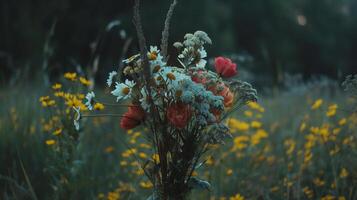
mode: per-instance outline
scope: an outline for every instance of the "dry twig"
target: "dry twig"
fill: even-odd
[[[171,20],[174,10],[175,7],[177,3],[177,0],[173,0],[167,13],[165,21],[164,29],[162,33],[161,46],[160,45],[161,51],[161,52],[165,60],[167,60],[168,47],[169,29]]]

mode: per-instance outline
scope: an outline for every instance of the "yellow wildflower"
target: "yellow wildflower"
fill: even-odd
[[[251,143],[253,146],[259,144],[261,139],[266,138],[268,137],[268,133],[263,129],[258,129],[260,130],[257,130],[255,134],[252,135],[251,139]]]
[[[248,123],[235,119],[229,119],[228,122],[228,126],[233,130],[241,131],[245,131],[249,130],[250,126]]]
[[[226,173],[229,177],[230,176],[233,174],[233,170],[231,169],[227,169]]]
[[[302,132],[306,129],[306,125],[307,126],[305,122],[303,122],[300,126],[299,130],[301,131],[299,132]]]
[[[106,196],[102,193],[99,193],[97,197],[99,198],[97,199],[104,199],[105,197]]]
[[[343,144],[346,145],[351,144],[354,139],[354,137],[352,136],[350,136],[343,139]]]
[[[310,163],[311,159],[312,159],[313,155],[311,151],[306,151],[304,154],[304,163],[306,164]]]
[[[122,157],[126,158],[131,156],[132,155],[137,153],[137,150],[134,148],[130,149],[128,149],[122,153]]]
[[[324,181],[319,178],[315,178],[314,180],[313,178],[313,182],[316,186],[320,187],[324,185],[325,185],[325,181]]]
[[[279,191],[279,187],[277,186],[273,186],[275,187],[270,188],[270,191],[274,193],[275,192]]]
[[[50,107],[55,105],[56,104],[55,100],[51,100],[49,96],[42,96],[44,97],[40,97],[39,101],[40,101],[42,106],[45,107]]]
[[[310,130],[310,132],[314,134],[318,134],[320,132],[320,128],[318,127],[311,127]]]
[[[150,189],[154,186],[153,185],[150,181],[141,181],[140,183],[140,187],[144,189]]]
[[[323,200],[334,200],[337,198],[334,196],[329,194],[329,195],[324,196],[320,199]]]
[[[331,155],[329,156],[333,156],[337,154],[340,150],[340,149],[337,145],[333,148],[335,149],[330,150],[329,154]]]
[[[261,114],[256,114],[256,118],[259,119],[263,118],[263,115]]]
[[[139,147],[146,149],[150,149],[152,147],[149,145],[144,143],[140,143],[142,144],[139,144]]]
[[[45,144],[46,142],[46,145],[50,146],[55,144],[56,142],[56,141],[52,139],[50,140],[46,140]]]
[[[205,164],[211,166],[214,164],[214,161],[212,156],[209,156],[206,161]]]
[[[137,137],[141,136],[141,132],[137,132],[139,131],[135,132],[134,132],[132,136],[132,138],[136,139]]]
[[[84,85],[85,86],[90,86],[92,84],[91,81],[90,81],[83,77],[80,77],[79,79],[80,83]]]
[[[293,182],[287,178],[284,178],[284,184],[283,182],[284,186],[291,187],[293,186]]]
[[[229,198],[229,200],[244,200],[244,197],[242,195],[238,194],[237,194],[234,196]]]
[[[110,153],[114,151],[114,147],[113,146],[109,146],[104,149],[104,150],[106,153]]]
[[[339,176],[341,178],[345,178],[349,175],[348,171],[344,168],[342,168],[340,173]]]
[[[328,117],[331,117],[335,115],[336,114],[336,110],[328,110],[326,113],[327,118]]]
[[[285,141],[284,140],[284,144],[287,148],[286,153],[287,155],[291,155],[293,152],[295,148],[296,144],[294,140],[293,139],[289,139]]]
[[[337,110],[338,106],[337,104],[333,104],[328,107],[328,111],[326,112],[326,116],[329,117],[331,117],[335,115]]]
[[[248,145],[245,143],[249,141],[249,137],[247,136],[242,135],[240,136],[235,137],[233,141],[234,143],[234,145],[232,151],[239,150],[246,148]]]
[[[139,176],[144,175],[145,172],[144,171],[142,168],[138,168],[140,169],[134,171],[133,173]]]
[[[120,161],[120,166],[127,166],[128,164],[128,162],[126,161]]]
[[[54,84],[52,87],[52,89],[57,90],[58,90],[62,88],[62,85],[58,83]]]
[[[341,126],[345,125],[347,123],[347,119],[345,118],[341,118],[343,119],[339,120],[338,124]]]
[[[327,108],[330,110],[336,110],[338,107],[338,105],[336,104],[332,104]]]
[[[244,112],[245,116],[250,117],[254,116],[253,115],[253,112],[249,110],[248,110]]]
[[[120,193],[116,192],[109,192],[107,196],[107,200],[120,200]]]
[[[336,182],[332,182],[334,183],[331,183],[330,187],[333,189],[337,188],[336,187]]]
[[[103,104],[99,103],[95,103],[93,107],[94,110],[99,110],[99,111],[104,109],[105,107]]]
[[[43,96],[41,97],[40,97],[39,101],[41,102],[50,100],[50,97],[48,96]]]
[[[79,107],[81,111],[85,110],[83,111],[87,110],[87,108],[83,102],[76,97],[74,96],[68,96],[70,97],[66,98],[66,102],[64,103],[69,107],[67,108],[71,108],[72,109],[73,107],[77,108]]]
[[[323,100],[321,99],[317,99],[313,104],[311,107],[312,110],[316,110],[317,109],[323,104]]]
[[[159,155],[157,154],[153,154],[152,156],[152,160],[153,159],[155,163],[159,163],[160,161]]]
[[[313,198],[313,193],[314,195],[313,190],[309,189],[309,188],[310,187],[304,187],[303,190],[304,193],[309,199]]]
[[[260,128],[262,125],[262,123],[258,121],[252,121],[251,123],[251,127],[254,128]]]
[[[78,99],[83,100],[85,97],[85,95],[83,94],[78,94],[76,95]]]
[[[145,159],[147,158],[147,154],[142,152],[140,152],[139,155],[140,158]]]
[[[62,128],[60,128],[56,130],[53,132],[53,135],[57,135],[56,136],[61,134],[62,132]]]
[[[256,102],[249,102],[248,105],[251,109],[256,110],[262,113],[265,112],[265,109]]]
[[[68,72],[64,74],[64,78],[65,78],[72,81],[76,81],[77,78],[77,74],[76,73],[72,73]]]
[[[56,92],[55,91],[54,96],[59,97],[63,97],[64,96],[64,92],[60,91],[61,92]]]

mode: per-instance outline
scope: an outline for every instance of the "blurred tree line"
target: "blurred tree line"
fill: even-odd
[[[255,59],[250,71],[269,77],[272,83],[279,83],[283,81],[283,73],[301,73],[306,78],[318,74],[322,74],[335,78],[340,78],[347,73],[357,72],[357,56],[354,55],[357,50],[357,1],[349,0],[213,0],[179,0],[171,27],[170,42],[181,40],[185,32],[193,32],[198,29],[206,31],[215,43],[208,49],[209,56],[217,56],[227,54],[249,54]],[[119,57],[125,42],[122,30],[126,30],[126,38],[131,37],[135,38],[127,53],[128,55],[136,52],[135,33],[131,20],[133,0],[109,0],[105,1],[87,0],[63,0],[59,1],[51,0],[0,0],[0,84],[4,83],[16,74],[28,72],[32,75],[36,71],[40,72],[45,60],[51,75],[74,69],[75,65],[79,65],[84,68],[88,67],[93,55],[93,50],[96,45],[96,52],[101,58],[98,65],[102,74],[106,73],[119,63]],[[142,15],[146,37],[150,44],[159,44],[166,11],[170,4],[169,0],[143,0]],[[109,22],[114,20],[120,20],[119,28],[109,32],[105,31]]]

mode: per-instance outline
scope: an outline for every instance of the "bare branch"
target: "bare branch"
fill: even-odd
[[[161,51],[163,56],[166,61],[167,59],[168,47],[169,29],[171,20],[174,10],[175,7],[177,3],[177,0],[173,0],[167,13],[167,15],[165,21],[164,29],[162,33],[161,46]]]
[[[141,58],[143,66],[144,72],[144,76],[147,82],[149,82],[150,78],[150,73],[149,64],[147,56],[147,50],[146,41],[143,30],[141,21],[140,10],[140,0],[135,0],[134,11],[133,21],[136,29],[138,39],[140,50]]]

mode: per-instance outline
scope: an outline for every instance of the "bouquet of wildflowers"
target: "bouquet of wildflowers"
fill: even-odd
[[[123,70],[124,77],[121,82],[118,71],[114,71],[109,74],[107,82],[108,87],[112,87],[111,93],[117,102],[128,101],[127,112],[121,115],[120,126],[124,129],[131,129],[143,126],[149,130],[145,137],[151,145],[154,157],[141,164],[142,168],[154,187],[153,193],[149,199],[185,199],[192,189],[209,189],[210,185],[208,182],[192,176],[193,172],[205,163],[202,157],[209,149],[212,144],[222,143],[225,138],[231,136],[224,120],[228,115],[250,101],[256,101],[256,90],[248,83],[235,79],[237,72],[237,65],[227,58],[219,57],[215,59],[215,71],[208,70],[206,59],[207,55],[204,45],[213,43],[208,35],[202,31],[186,34],[183,41],[174,43],[174,47],[178,50],[177,62],[179,66],[168,65],[167,44],[168,28],[166,20],[161,47],[152,46],[147,50],[142,32],[138,11],[138,0],[136,6],[134,21],[137,29],[140,47],[140,53],[124,60],[125,66]],[[89,92],[86,104],[91,111],[96,101],[94,92]],[[169,18],[176,3],[175,0],[169,9],[168,18]],[[77,126],[79,117],[74,121]]]

